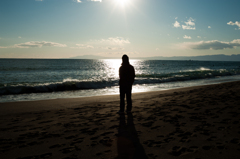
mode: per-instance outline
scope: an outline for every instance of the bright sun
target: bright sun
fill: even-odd
[[[124,6],[125,5],[129,3],[131,1],[129,0],[115,0],[115,2],[119,4]]]

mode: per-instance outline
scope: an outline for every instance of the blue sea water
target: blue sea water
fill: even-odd
[[[74,59],[0,59],[0,102],[5,102],[31,100],[36,100],[60,98],[73,98],[77,97],[116,94],[119,92],[118,87],[118,83],[119,79],[118,74],[118,70],[121,65],[121,59],[92,60]],[[240,80],[240,62],[212,61],[173,61],[151,60],[130,60],[130,63],[135,67],[136,77],[133,88],[133,92],[143,92],[160,90],[201,85],[231,81]]]

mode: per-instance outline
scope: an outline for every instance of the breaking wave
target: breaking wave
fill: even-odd
[[[84,80],[72,79],[66,78],[68,79],[65,79],[61,82],[47,83],[40,83],[36,84],[30,83],[22,83],[8,84],[8,85],[0,83],[0,95],[20,94],[31,93],[41,93],[48,92],[67,91],[77,90],[90,89],[102,89],[102,88],[118,86],[118,79],[104,80]],[[136,77],[134,84],[142,85],[143,84],[149,84],[169,82],[183,81],[203,79],[225,76],[239,75],[240,74],[240,70],[236,69],[229,70],[223,69],[218,70],[214,70],[203,68],[201,68],[197,70],[189,70],[181,71],[176,73],[158,74],[137,74]]]

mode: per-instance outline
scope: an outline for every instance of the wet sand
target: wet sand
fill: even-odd
[[[40,159],[44,158],[55,159],[111,159],[142,158],[157,159],[161,158],[208,159],[212,158],[225,159],[229,158],[234,159],[240,159],[240,82],[230,82],[228,83],[177,89],[165,91],[138,93],[133,94],[133,112],[130,114],[119,115],[116,113],[119,109],[119,95],[91,97],[70,99],[58,99],[42,101],[17,102],[7,103],[0,103],[0,159]]]

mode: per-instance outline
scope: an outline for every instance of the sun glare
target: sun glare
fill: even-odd
[[[124,6],[128,4],[130,1],[131,0],[116,0],[114,1],[120,5]]]

